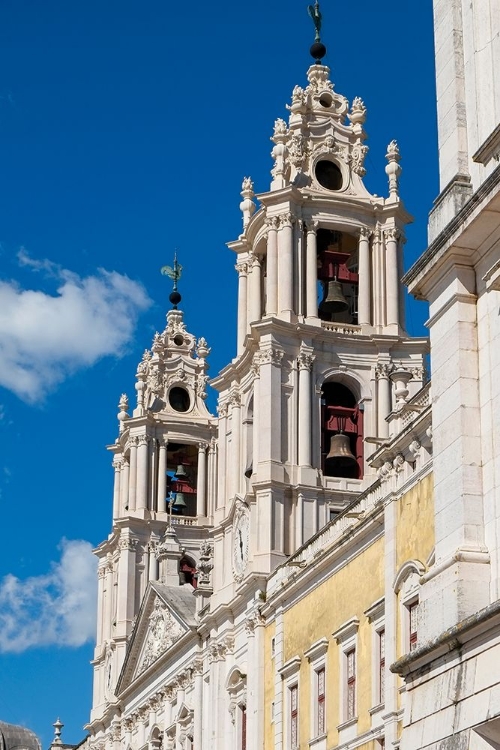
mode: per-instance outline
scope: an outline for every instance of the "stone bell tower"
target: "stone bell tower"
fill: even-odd
[[[96,550],[99,561],[98,618],[94,668],[94,697],[91,721],[97,720],[115,699],[115,690],[128,647],[128,640],[147,590],[156,584],[169,588],[189,583],[195,590],[201,549],[207,554],[206,543],[209,525],[214,514],[216,491],[216,422],[205,405],[209,349],[204,338],[197,339],[187,331],[181,310],[177,309],[181,295],[175,290],[169,297],[174,306],[167,314],[167,323],[163,332],[155,334],[151,348],[145,351],[136,373],[136,404],[130,415],[128,398],[123,394],[118,405],[119,436],[109,449],[112,453],[115,472],[112,534]]]
[[[307,85],[294,87],[287,122],[279,118],[274,124],[270,190],[255,195],[251,178],[244,178],[242,190],[243,231],[229,246],[235,253],[238,285],[237,357],[212,383],[219,391],[219,472],[215,526],[216,558],[233,542],[233,568],[218,569],[216,589],[242,580],[249,573],[266,574],[287,557],[376,479],[366,459],[380,443],[390,438],[389,415],[403,406],[423,385],[426,340],[409,337],[405,329],[402,283],[404,227],[411,219],[399,195],[400,154],[395,140],[387,148],[388,195],[384,198],[370,194],[364,184],[366,106],[358,96],[352,103],[335,91],[328,68],[320,62],[327,50],[318,40],[311,50],[315,63],[307,70]]]

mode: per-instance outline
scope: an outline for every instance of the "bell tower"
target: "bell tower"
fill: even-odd
[[[115,691],[136,619],[147,592],[157,584],[169,589],[182,585],[195,591],[199,580],[203,584],[203,564],[211,570],[211,547],[206,542],[215,507],[216,487],[216,421],[205,405],[209,348],[204,338],[197,339],[187,330],[179,304],[182,298],[176,288],[181,268],[175,259],[173,267],[161,269],[174,280],[174,289],[170,296],[172,307],[168,312],[165,330],[155,334],[151,348],[144,352],[136,374],[136,405],[131,411],[126,394],[120,397],[118,414],[119,432],[116,442],[108,447],[112,454],[115,473],[112,534],[95,550],[99,559],[98,576],[98,617],[94,669],[93,708],[90,722],[96,721],[115,699]]]
[[[364,184],[366,147],[366,108],[359,96],[351,103],[334,89],[329,68],[321,63],[326,51],[320,39],[321,16],[318,2],[309,9],[317,32],[311,51],[314,61],[307,73],[307,85],[293,88],[288,120],[276,119],[271,139],[273,163],[269,190],[255,194],[252,179],[244,178],[242,190],[243,233],[228,246],[236,255],[238,282],[237,358],[212,382],[219,392],[219,462],[217,504],[214,517],[216,557],[233,544],[233,566],[218,574],[219,588],[250,573],[266,575],[377,478],[366,459],[380,443],[390,438],[389,417],[422,387],[427,340],[408,337],[405,327],[402,283],[404,230],[411,219],[399,195],[400,153],[395,140],[387,147],[388,196],[370,195]],[[248,516],[248,550],[237,551],[241,541],[240,515]]]

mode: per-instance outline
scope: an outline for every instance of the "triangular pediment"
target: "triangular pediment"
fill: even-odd
[[[195,608],[195,600],[190,586],[168,586],[151,581],[145,594],[132,635],[128,644],[127,651],[117,687],[117,695],[147,673],[149,669],[175,647],[178,642],[188,633],[196,631]]]

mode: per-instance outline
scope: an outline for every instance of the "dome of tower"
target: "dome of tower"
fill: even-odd
[[[0,721],[0,750],[41,750],[41,745],[39,739],[32,731],[21,726],[15,725]]]

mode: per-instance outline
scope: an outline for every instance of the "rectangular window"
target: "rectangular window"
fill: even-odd
[[[385,630],[380,630],[378,633],[379,657],[379,703],[381,704],[385,702]]]
[[[349,720],[355,717],[356,713],[356,666],[355,649],[352,649],[345,654],[346,662],[347,692],[347,712],[346,719]]]
[[[409,647],[410,651],[414,651],[417,646],[418,636],[417,630],[418,626],[418,602],[414,602],[408,606],[409,618]]]
[[[321,735],[325,733],[325,668],[323,667],[316,672],[317,686],[317,736]]]
[[[290,744],[290,750],[297,750],[298,746],[299,731],[298,722],[298,686],[296,684],[290,688]]]
[[[246,721],[246,706],[240,706],[241,714],[240,718],[241,722],[241,739],[240,744],[241,750],[247,750],[247,744]]]

